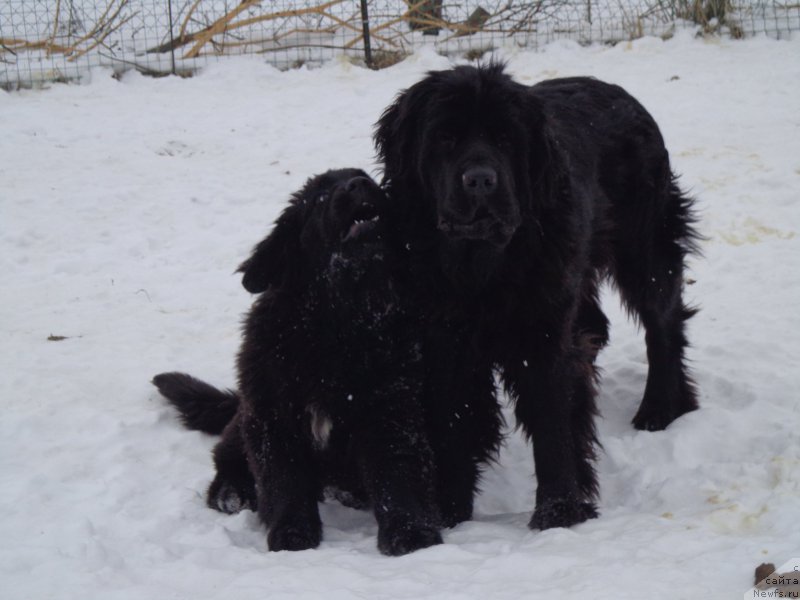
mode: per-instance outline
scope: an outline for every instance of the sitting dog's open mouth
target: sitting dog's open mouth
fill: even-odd
[[[354,211],[352,218],[352,222],[343,237],[343,242],[363,241],[367,238],[372,238],[378,228],[380,217],[375,206],[370,203],[364,203]]]

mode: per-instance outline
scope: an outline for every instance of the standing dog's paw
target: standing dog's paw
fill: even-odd
[[[430,525],[397,520],[384,526],[379,526],[378,537],[378,547],[381,553],[390,556],[400,556],[421,549],[442,543],[442,538],[438,528]]]
[[[636,414],[632,421],[634,428],[641,431],[663,431],[676,417],[670,412],[657,409],[649,410],[643,405]]]
[[[459,524],[472,518],[473,508],[473,503],[472,492],[467,493],[460,497],[440,498],[440,503],[441,525],[445,528],[452,528]]]
[[[297,551],[316,548],[320,544],[322,537],[322,529],[320,520],[287,517],[280,519],[270,528],[267,539],[269,551]]]
[[[640,407],[632,422],[635,429],[643,431],[661,431],[665,429],[676,419],[686,413],[698,409],[697,404],[686,403],[682,406],[676,407],[669,406],[661,407],[651,402],[643,402]]]
[[[598,512],[594,504],[566,498],[557,498],[538,503],[533,515],[529,523],[529,528],[542,530],[559,527],[568,527],[598,516]]]
[[[684,381],[676,394],[669,394],[657,388],[652,388],[648,385],[638,410],[632,421],[633,426],[638,430],[649,431],[660,431],[666,429],[674,420],[687,413],[698,409],[697,393],[694,384],[690,381]]]

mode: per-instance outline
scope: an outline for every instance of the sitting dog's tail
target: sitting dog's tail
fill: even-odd
[[[187,374],[175,372],[157,374],[152,381],[159,391],[180,413],[180,418],[187,429],[202,431],[211,434],[221,434],[226,425],[232,420],[238,408],[239,402],[239,395],[233,390],[220,390]]]

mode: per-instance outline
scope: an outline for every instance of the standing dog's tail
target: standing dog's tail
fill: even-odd
[[[189,429],[202,431],[211,434],[221,434],[226,425],[232,420],[238,408],[239,402],[239,395],[233,390],[220,390],[187,374],[175,372],[157,374],[152,381],[159,391],[180,413],[180,417],[184,425]]]

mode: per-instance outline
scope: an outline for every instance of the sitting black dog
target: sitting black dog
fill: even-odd
[[[246,318],[238,361],[239,392],[222,392],[184,374],[159,374],[153,381],[181,412],[186,426],[218,434],[224,425],[223,438],[215,450],[216,477],[207,493],[210,506],[228,513],[253,505],[269,530],[269,550],[298,550],[317,547],[323,535],[317,503],[329,489],[348,505],[372,507],[378,523],[378,547],[383,554],[398,555],[440,543],[441,517],[437,500],[435,455],[428,438],[428,422],[421,396],[424,374],[421,355],[421,324],[405,300],[393,272],[393,256],[385,242],[383,217],[387,201],[381,189],[360,170],[344,169],[313,177],[292,199],[268,236],[240,268],[246,290],[260,294]]]

